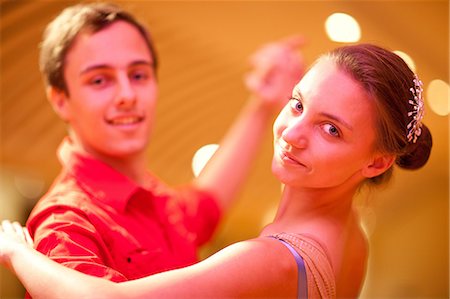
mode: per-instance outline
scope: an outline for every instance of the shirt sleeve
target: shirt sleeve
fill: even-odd
[[[210,240],[217,227],[221,217],[221,211],[216,199],[211,193],[197,189],[191,186],[185,186],[179,189],[181,200],[181,208],[184,213],[184,221],[186,228],[191,234],[195,236],[195,242],[199,247]]]
[[[34,239],[36,249],[62,265],[69,267],[86,274],[103,278],[111,281],[118,282],[127,281],[126,277],[112,268],[113,262],[106,245],[93,225],[88,220],[82,211],[69,207],[63,207],[59,206],[51,209],[42,211],[28,220],[27,226]]]

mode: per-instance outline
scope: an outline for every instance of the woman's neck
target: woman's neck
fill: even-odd
[[[346,190],[343,188],[328,188],[324,189],[310,188],[304,188],[298,189],[287,186],[285,186],[281,197],[279,216],[281,217],[286,214],[295,214],[299,213],[303,214],[324,215],[347,215],[351,208],[353,199],[356,189]]]
[[[358,291],[364,274],[365,265],[367,258],[367,243],[360,227],[359,218],[353,208],[353,197],[358,187],[349,188],[350,184],[345,187],[329,189],[296,189],[289,187],[285,187],[277,214],[273,222],[264,228],[260,236],[265,236],[283,232],[309,236],[323,247],[331,263],[336,279],[338,293],[345,293]],[[351,285],[346,284],[348,277],[352,277]]]
[[[300,233],[306,231],[311,230],[318,225],[322,226],[328,223],[333,228],[337,229],[346,225],[350,219],[354,218],[353,205],[353,197],[357,188],[310,189],[303,188],[299,189],[286,186],[283,191],[277,213],[272,224],[268,226],[270,231],[275,230],[280,231],[280,230]]]

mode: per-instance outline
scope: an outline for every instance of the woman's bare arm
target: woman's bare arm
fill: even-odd
[[[0,231],[0,262],[10,268],[17,276],[24,286],[34,298],[138,298],[246,298],[257,297],[274,298],[295,296],[297,287],[296,264],[287,249],[278,242],[269,238],[260,238],[237,243],[226,248],[205,260],[189,267],[157,274],[141,279],[120,283],[115,283],[99,278],[86,275],[69,268],[64,267],[31,248],[17,232],[4,230]]]

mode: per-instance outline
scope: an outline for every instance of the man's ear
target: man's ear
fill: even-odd
[[[377,176],[383,173],[391,167],[395,161],[395,155],[389,154],[382,154],[380,153],[375,155],[369,163],[363,168],[362,173],[365,177],[370,178],[376,177]]]
[[[59,117],[63,120],[67,122],[69,120],[70,116],[70,110],[68,106],[68,98],[66,92],[57,88],[50,86],[46,89],[47,98],[49,101],[53,109]]]

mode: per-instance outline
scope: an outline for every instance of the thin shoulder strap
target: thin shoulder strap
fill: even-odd
[[[279,241],[283,244],[288,248],[293,255],[296,261],[298,268],[298,299],[307,299],[307,284],[306,271],[303,259],[293,247],[292,245],[282,239],[272,236],[271,237]]]

